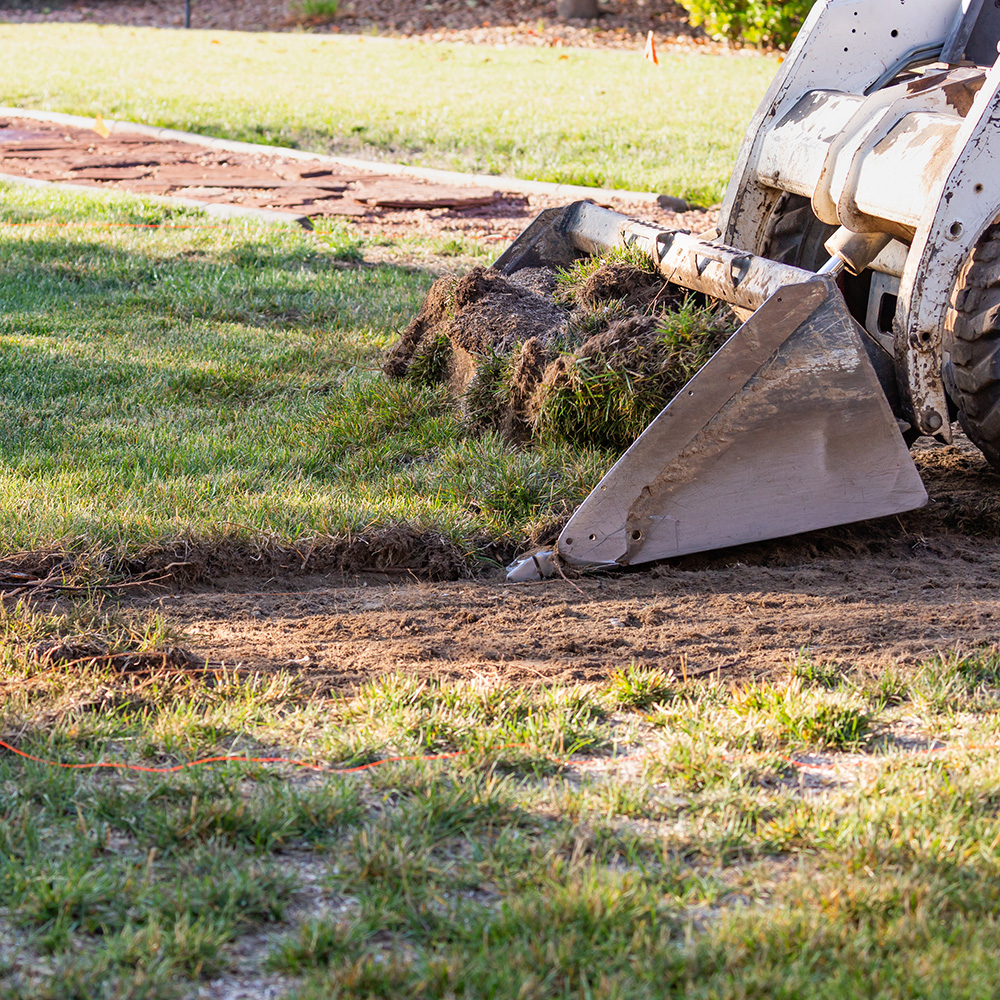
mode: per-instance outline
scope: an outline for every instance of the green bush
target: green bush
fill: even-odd
[[[789,47],[816,0],[787,0],[783,2],[764,2],[760,0],[680,0],[688,12],[693,25],[704,25],[706,32],[713,38],[761,46],[785,49]]]

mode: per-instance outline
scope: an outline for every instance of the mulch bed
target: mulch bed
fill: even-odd
[[[138,194],[190,198],[203,202],[280,210],[308,216],[364,216],[379,208],[470,208],[492,204],[499,195],[480,189],[448,186],[271,156],[217,151],[188,143],[153,139],[141,134],[116,133],[104,138],[95,130],[14,118],[0,121],[0,171],[41,180],[121,189]]]
[[[599,17],[592,20],[559,18],[556,0],[341,0],[335,19],[305,18],[301,0],[191,0],[191,27],[214,30],[305,30],[336,33],[373,33],[441,41],[494,45],[565,46],[588,48],[634,48],[642,45],[648,31],[653,31],[659,46],[718,47],[689,24],[686,11],[672,0],[601,0]],[[65,21],[176,28],[184,26],[185,0],[12,0],[1,16],[8,22]]]
[[[567,199],[503,191],[503,178],[497,178],[497,191],[382,174],[374,163],[370,172],[341,166],[329,160],[303,161],[276,154],[227,152],[195,144],[115,131],[105,138],[92,129],[19,118],[0,118],[0,174],[106,189],[190,199],[200,203],[259,208],[312,218],[344,217],[372,232],[462,236],[471,239],[508,240],[519,233],[539,210],[564,203]],[[627,214],[690,229],[704,229],[709,222],[705,213],[696,210],[679,215],[650,204],[637,205],[609,196],[602,202]]]

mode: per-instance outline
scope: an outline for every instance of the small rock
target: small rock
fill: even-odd
[[[664,210],[675,212],[686,212],[690,210],[691,206],[683,199],[661,193],[657,198],[657,205]]]

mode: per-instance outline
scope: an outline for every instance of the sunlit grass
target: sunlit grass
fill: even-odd
[[[418,269],[363,261],[364,241],[348,227],[321,224],[318,234],[243,222],[221,224],[126,197],[108,199],[7,189],[0,213],[0,396],[0,523],[5,551],[53,546],[128,552],[173,539],[255,539],[287,544],[401,523],[450,536],[472,557],[479,538],[517,546],[533,523],[572,509],[602,472],[608,459],[598,452],[560,447],[520,452],[495,435],[470,436],[461,428],[444,389],[388,383],[378,371],[382,352],[415,312],[432,278]]]
[[[445,168],[562,182],[664,192],[708,205],[720,199],[743,131],[777,66],[774,57],[746,54],[729,57],[665,53],[657,69],[636,51],[488,48],[366,37],[163,30],[85,25],[0,25],[0,43],[11,55],[0,68],[0,87],[6,104],[136,121],[226,137]]]
[[[854,997],[881,981],[888,997],[989,995],[1000,931],[995,919],[1000,852],[996,829],[999,704],[992,689],[996,650],[970,649],[894,670],[896,698],[869,708],[866,724],[874,739],[835,741],[803,722],[871,704],[871,674],[842,663],[836,688],[805,675],[806,651],[791,665],[787,684],[736,686],[671,678],[628,666],[603,686],[530,690],[479,682],[448,684],[389,674],[352,693],[332,696],[290,675],[187,674],[166,669],[151,677],[82,664],[73,677],[33,666],[29,646],[38,636],[142,644],[150,629],[98,609],[52,613],[21,603],[0,620],[5,698],[0,730],[27,751],[60,761],[112,760],[162,764],[212,750],[302,757],[327,765],[372,761],[373,770],[325,775],[228,763],[169,775],[82,772],[0,757],[0,903],[6,915],[0,997],[184,996],[264,976],[287,997],[489,995],[504,998],[587,994],[637,998],[678,995],[734,1000],[756,995]],[[927,742],[898,742],[893,733],[920,716]],[[942,678],[951,685],[947,704],[927,695]],[[504,740],[528,743],[516,752],[496,750]],[[391,763],[401,753],[434,758]]]

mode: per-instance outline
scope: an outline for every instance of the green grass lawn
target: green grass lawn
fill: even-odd
[[[525,689],[385,676],[350,694],[314,689],[305,674],[169,667],[153,654],[186,641],[165,616],[116,604],[98,591],[59,603],[0,600],[0,739],[47,760],[163,766],[220,754],[297,758],[330,767],[379,765],[350,775],[230,763],[167,775],[61,768],[0,754],[0,999],[11,1000],[178,1000],[242,989],[292,1000],[489,997],[504,1000],[695,998],[702,1000],[992,997],[1000,929],[997,743],[1000,739],[1000,653],[982,648],[878,672],[801,656],[770,682],[735,687],[612,663],[604,685]],[[608,454],[549,445],[518,451],[491,434],[467,434],[441,390],[380,379],[380,353],[414,312],[433,277],[420,263],[463,248],[456,270],[482,257],[477,249],[417,240],[373,246],[348,228],[324,224],[317,233],[207,218],[130,199],[3,187],[0,201],[0,554],[39,547],[118,555],[171,539],[304,542],[397,522],[442,532],[471,554],[486,542],[511,544],[576,503],[608,463]],[[260,137],[272,92],[259,72],[242,74],[264,97],[196,106],[177,63],[168,87],[147,48],[205,44],[203,79],[218,71],[237,89],[233,37],[182,34],[43,27],[0,29],[40,48],[5,64],[7,99]],[[331,140],[303,67],[344,45],[452,63],[469,76],[475,58],[575,73],[577,54],[489,52],[295,36],[239,36],[239,46],[266,51],[276,73],[296,74],[314,124],[274,139]],[[657,160],[614,151],[616,162],[656,173]],[[443,755],[450,759],[387,763],[392,755]],[[771,63],[724,60],[733,72]],[[338,79],[314,72],[316,94]],[[78,47],[41,47],[62,36]],[[108,97],[128,93],[131,110]]]
[[[466,433],[443,389],[388,382],[378,372],[383,350],[416,311],[433,276],[412,264],[366,264],[364,243],[344,228],[321,224],[317,232],[241,222],[217,224],[193,213],[148,205],[134,198],[40,192],[6,186],[0,202],[0,450],[0,552],[46,548],[133,553],[144,545],[179,539],[271,539],[283,545],[397,524],[442,532],[470,553],[483,541],[515,546],[538,524],[576,505],[608,465],[608,454],[553,445],[525,451],[508,445],[498,435]],[[408,257],[440,248],[411,241],[403,248]]]
[[[293,675],[246,675],[50,664],[36,652],[62,638],[139,651],[173,641],[167,622],[80,603],[64,615],[1,605],[0,733],[33,754],[64,762],[115,760],[161,766],[214,754],[291,756],[330,766],[358,765],[395,755],[460,753],[450,760],[390,763],[344,776],[230,763],[168,775],[66,770],[4,756],[0,769],[0,997],[20,1000],[174,998],[224,994],[223,984],[237,981],[291,1000],[342,998],[684,998],[980,998],[993,995],[1000,936],[996,748],[1000,726],[1000,658],[995,650],[972,651],[877,674],[801,657],[772,683],[736,688],[627,667],[598,687],[513,690],[482,683],[447,685],[389,675],[348,696],[329,697]]]
[[[0,25],[0,45],[9,56],[0,64],[0,101],[25,107],[125,119],[233,138],[445,168],[561,182],[664,192],[707,205],[721,199],[744,128],[778,66],[774,57],[751,54],[729,57],[665,53],[657,69],[637,52],[476,47],[428,44],[367,36],[224,33],[52,24]]]

